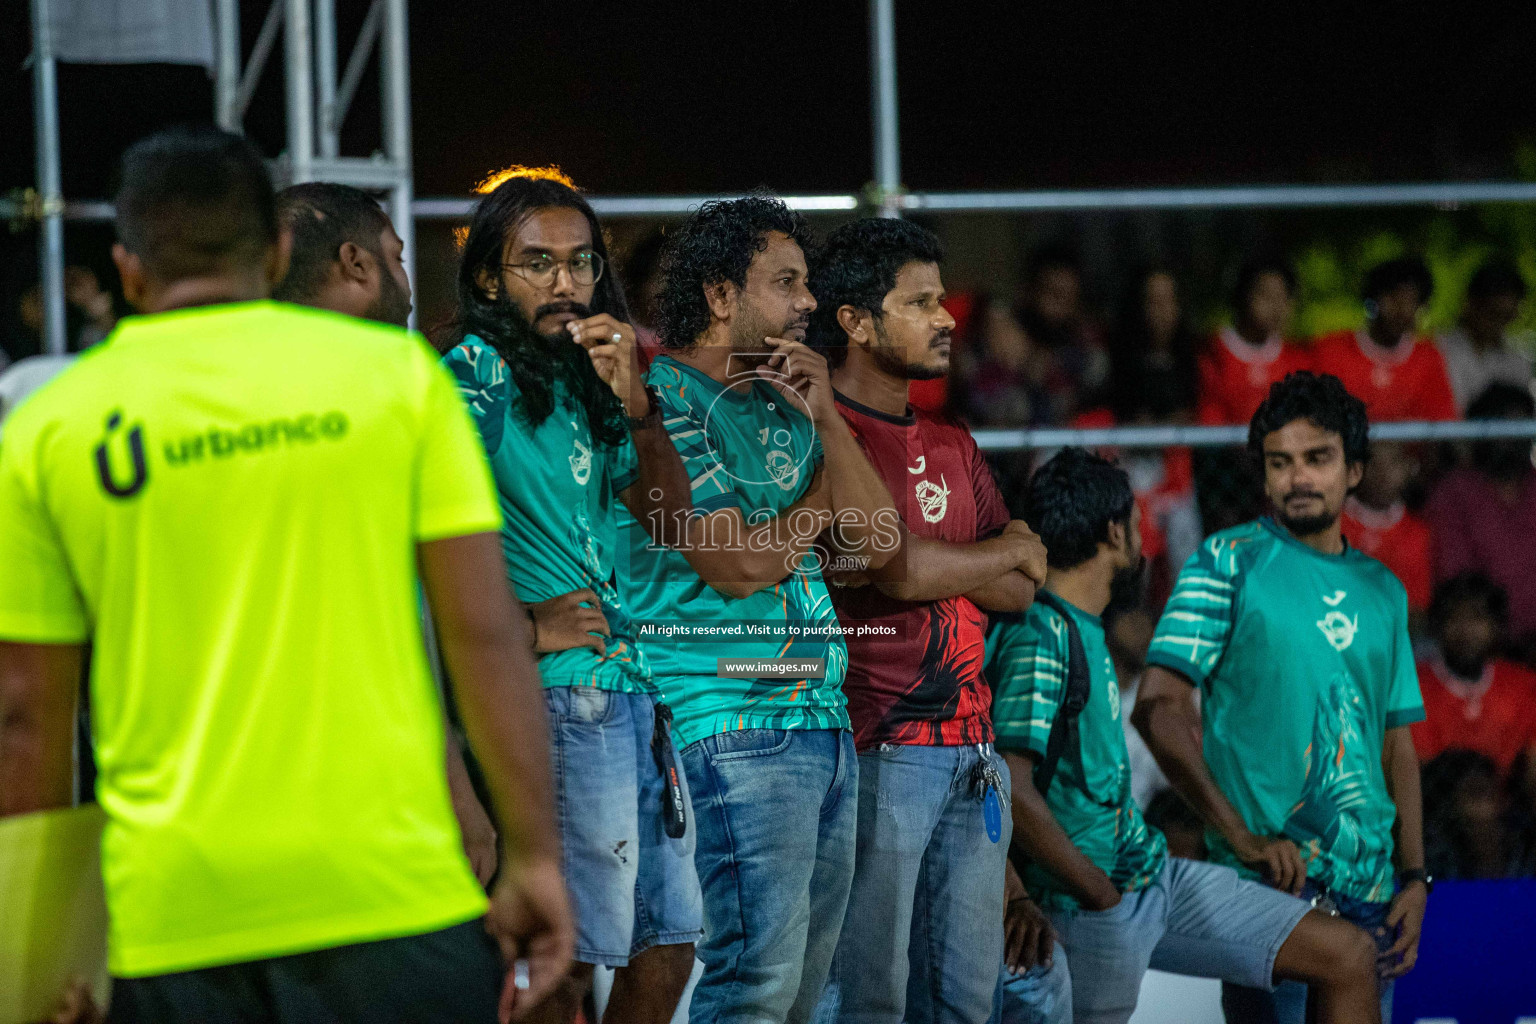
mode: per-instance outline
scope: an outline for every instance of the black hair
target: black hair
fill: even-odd
[[[538,333],[502,287],[490,298],[478,283],[482,272],[500,281],[505,244],[527,218],[540,209],[555,207],[578,210],[589,223],[593,249],[607,268],[594,287],[591,310],[629,323],[629,311],[617,274],[612,271],[601,226],[587,201],[551,169],[518,169],[510,173],[477,203],[463,246],[457,278],[458,311],[449,333],[454,345],[473,334],[500,354],[519,393],[518,411],[533,428],[541,424],[556,407],[555,388],[563,388],[586,413],[594,440],[610,448],[622,442],[629,432],[622,405],[610,387],[598,377],[585,350],[567,338],[550,340]]]
[[[1465,418],[1469,420],[1489,420],[1513,418],[1528,419],[1536,417],[1536,402],[1529,389],[1505,382],[1492,383],[1472,401],[1467,409]]]
[[[1284,282],[1288,292],[1294,295],[1298,283],[1294,269],[1286,259],[1273,256],[1262,256],[1248,260],[1239,268],[1232,291],[1231,298],[1234,316],[1240,318],[1245,315],[1249,300],[1260,279],[1271,274],[1280,276]]]
[[[1470,300],[1484,300],[1507,295],[1523,301],[1528,291],[1527,283],[1515,265],[1506,258],[1494,257],[1484,262],[1471,277],[1466,290],[1466,298]]]
[[[1049,566],[1070,570],[1094,557],[1100,543],[1107,542],[1110,522],[1129,523],[1134,505],[1134,495],[1126,472],[1101,456],[1079,447],[1063,448],[1032,475],[1023,517],[1041,538],[1047,550]]]
[[[1427,303],[1433,291],[1433,278],[1424,262],[1416,257],[1401,257],[1375,265],[1367,271],[1362,285],[1361,298],[1368,301],[1377,299],[1384,294],[1406,284],[1411,284],[1416,288],[1420,304]]]
[[[223,272],[231,268],[259,265],[279,236],[272,181],[260,153],[243,137],[206,125],[183,125],[159,131],[131,145],[121,159],[120,184],[115,197],[117,236],[124,247],[138,257],[148,273],[164,283]]]
[[[1473,601],[1480,603],[1486,614],[1502,628],[1508,624],[1508,598],[1506,590],[1484,573],[1477,571],[1466,571],[1446,580],[1436,587],[1428,611],[1428,620],[1431,628],[1438,631],[1448,620],[1453,607]]]
[[[711,323],[711,315],[704,291],[707,287],[729,281],[743,288],[752,260],[766,248],[768,233],[781,232],[797,243],[810,261],[814,254],[814,241],[807,220],[777,197],[764,191],[740,199],[706,202],[689,217],[668,240],[661,253],[661,268],[664,280],[658,296],[655,328],[664,347],[676,350],[691,348]]]
[[[293,239],[289,268],[284,279],[275,290],[273,297],[283,301],[303,303],[312,301],[321,289],[342,245],[350,241],[382,261],[381,235],[392,224],[375,198],[355,188],[332,182],[306,182],[283,189],[276,195],[279,221],[290,230]]]
[[[1080,278],[1083,274],[1082,262],[1075,250],[1065,243],[1052,243],[1043,246],[1033,252],[1027,263],[1028,269],[1026,283],[1031,286],[1035,285],[1046,272],[1052,270],[1068,270]]]
[[[1369,461],[1369,423],[1364,403],[1348,392],[1338,378],[1330,374],[1315,374],[1309,371],[1295,371],[1274,384],[1250,422],[1248,449],[1255,459],[1262,460],[1264,439],[1297,419],[1306,419],[1319,428],[1340,434],[1346,462],[1364,464]]]
[[[818,303],[808,334],[812,345],[826,356],[829,366],[836,369],[846,361],[848,337],[837,320],[837,311],[846,304],[880,319],[885,298],[895,286],[896,276],[908,263],[942,263],[944,256],[943,246],[933,231],[909,221],[895,218],[866,218],[843,225],[829,235],[811,273],[813,291]]]

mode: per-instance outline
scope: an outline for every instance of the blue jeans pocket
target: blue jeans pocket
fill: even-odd
[[[722,733],[712,739],[711,761],[715,764],[749,758],[775,755],[787,749],[793,738],[793,730],[756,728]]]
[[[551,713],[560,723],[596,726],[606,724],[614,712],[615,694],[610,691],[588,686],[551,687],[545,691]]]

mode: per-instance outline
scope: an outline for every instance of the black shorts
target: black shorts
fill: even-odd
[[[338,947],[269,959],[141,978],[114,979],[108,1024],[192,1024],[339,1024],[349,1022],[429,1024],[455,1022],[495,1023],[503,971],[496,947],[479,919],[436,932]]]

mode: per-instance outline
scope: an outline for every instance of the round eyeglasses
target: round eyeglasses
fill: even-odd
[[[534,287],[547,288],[555,284],[560,266],[566,267],[575,285],[584,287],[592,285],[602,276],[604,265],[602,257],[593,252],[579,252],[568,259],[558,260],[546,255],[533,256],[520,263],[502,264],[503,268],[517,274]]]

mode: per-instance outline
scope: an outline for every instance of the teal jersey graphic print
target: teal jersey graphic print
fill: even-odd
[[[538,664],[544,686],[589,686],[621,692],[654,692],[650,669],[634,635],[614,569],[619,538],[617,512],[622,506],[619,495],[638,475],[634,444],[628,437],[615,449],[594,443],[585,412],[558,386],[554,411],[534,429],[520,411],[518,391],[500,354],[472,334],[444,358],[476,423],[492,468],[504,521],[501,538],[511,580],[522,602],[532,604],[583,588],[594,591],[611,632],[604,656],[586,647],[541,655]]]
[[[652,543],[650,532],[626,512],[620,529],[629,541],[620,571],[638,628],[675,624],[693,632],[691,638],[642,635],[661,693],[673,710],[680,746],[720,733],[751,728],[806,729],[850,728],[841,684],[847,668],[847,648],[836,632],[788,637],[785,624],[808,624],[824,630],[837,622],[821,573],[809,555],[777,584],[741,599],[728,598],[702,581],[680,552]],[[749,527],[781,513],[805,495],[823,458],[812,421],[766,382],[756,380],[746,394],[725,388],[706,375],[665,355],[654,360],[646,378],[659,398],[664,423],[691,479],[695,513],[738,508]],[[825,679],[768,678],[730,679],[717,677],[719,658],[825,658]],[[779,635],[763,637],[744,632],[748,626],[766,627]],[[721,640],[696,638],[710,629]]]
[[[1396,815],[1381,762],[1385,731],[1424,719],[1408,631],[1406,594],[1399,580],[1381,563],[1353,549],[1332,557],[1300,543],[1271,519],[1264,519],[1212,535],[1183,568],[1157,629],[1147,662],[1179,673],[1203,688],[1204,757],[1217,783],[1254,833],[1287,836],[1299,845],[1311,877],[1353,898],[1381,903],[1393,894],[1392,829]],[[1241,865],[1218,835],[1207,836],[1213,859],[1255,876]]]
[[[1045,798],[1049,809],[1075,847],[1105,873],[1120,892],[1134,892],[1152,883],[1167,859],[1164,835],[1146,824],[1132,796],[1128,751],[1122,726],[1120,689],[1100,619],[1067,605],[1079,630],[1090,671],[1089,699],[1078,719],[1082,763],[1063,755]],[[1065,696],[1070,647],[1065,619],[1043,602],[1035,602],[1023,616],[1000,617],[988,638],[985,674],[996,682],[993,715],[997,748],[1044,759],[1049,734]],[[1020,875],[1035,901],[1048,909],[1075,910],[1079,905],[1056,878],[1032,861]],[[1031,785],[1029,778],[1015,778],[1015,785]]]

